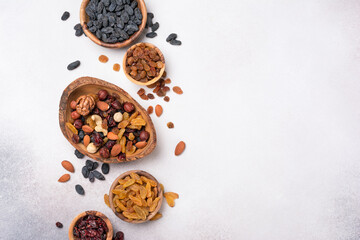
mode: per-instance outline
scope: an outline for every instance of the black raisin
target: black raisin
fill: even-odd
[[[126,23],[130,20],[129,16],[127,12],[123,12],[120,16],[121,20],[125,23]]]
[[[133,9],[136,8],[138,4],[136,0],[134,0],[133,2],[132,0],[131,6]]]
[[[89,177],[89,173],[90,173],[87,167],[88,166],[84,166],[82,169],[82,176],[83,174],[84,178],[88,178]]]
[[[65,21],[70,17],[70,13],[66,11],[65,11],[61,17],[62,22],[63,21]]]
[[[56,226],[59,228],[62,228],[63,226],[64,225],[60,222],[56,222]]]
[[[94,162],[93,162],[90,160],[86,160],[86,166],[89,171],[92,171],[93,169]]]
[[[89,176],[89,180],[90,182],[94,182],[95,180],[93,172],[90,172]]]
[[[141,20],[142,20],[143,17],[141,12],[139,8],[135,8],[134,12],[135,14],[136,19]],[[136,2],[135,0],[134,2]]]
[[[175,33],[171,33],[166,39],[167,42],[169,42],[177,38],[177,34]]]
[[[81,29],[79,29],[75,31],[75,36],[79,37],[83,34],[83,30]]]
[[[114,0],[110,5],[108,9],[111,13],[112,12],[115,10],[116,6],[116,2]]]
[[[94,177],[100,180],[105,180],[105,177],[102,175],[104,174],[102,174],[96,170],[95,170],[91,173],[93,173]]]
[[[155,32],[150,32],[146,34],[146,37],[151,38],[153,38],[157,36],[157,33]]]
[[[85,156],[76,149],[74,153],[75,154],[77,158],[81,159]]]
[[[108,174],[109,172],[109,170],[110,168],[108,163],[103,163],[101,169],[103,174]]]
[[[81,141],[82,141],[85,135],[84,131],[83,130],[79,130],[78,136],[79,135]]]
[[[157,22],[151,26],[152,31],[155,32],[159,27],[159,23]]]
[[[92,171],[93,170],[94,170],[99,166],[98,162],[94,162],[93,165]]]
[[[128,5],[125,5],[124,9],[130,16],[134,14],[134,11],[132,7]]]
[[[74,26],[74,30],[77,30],[82,28],[81,24],[79,23]]]
[[[85,192],[82,186],[78,184],[75,186],[75,188],[77,193],[81,195],[84,195],[85,193]]]
[[[173,45],[180,45],[183,43],[181,41],[174,39],[170,41],[170,44]]]

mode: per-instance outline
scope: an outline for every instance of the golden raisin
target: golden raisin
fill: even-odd
[[[107,61],[109,60],[107,56],[103,55],[100,55],[99,57],[99,61],[103,63],[109,62]]]
[[[116,63],[116,64],[113,65],[113,70],[118,72],[120,69],[120,65]]]
[[[158,212],[159,213],[155,213],[157,214],[149,220],[151,221],[154,221],[160,219],[162,216],[162,214]]]

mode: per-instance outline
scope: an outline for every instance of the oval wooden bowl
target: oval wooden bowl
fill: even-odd
[[[86,23],[89,21],[89,17],[86,12],[86,7],[90,1],[91,0],[83,0],[81,4],[80,11],[80,23],[84,32],[89,39],[90,39],[97,44],[104,47],[111,48],[121,48],[127,46],[137,39],[145,28],[146,23],[147,19],[147,11],[146,6],[144,0],[136,0],[138,3],[138,7],[140,10],[143,16],[142,22],[140,26],[139,25],[139,30],[132,35],[126,40],[122,42],[114,43],[106,43],[97,38],[93,33],[89,31]]]
[[[113,202],[112,198],[113,200],[114,195],[112,191],[118,184],[119,186],[119,180],[124,178],[134,172],[135,173],[141,176],[144,176],[148,178],[157,182],[158,197],[159,196],[163,196],[163,192],[158,181],[152,175],[147,172],[140,170],[133,170],[125,172],[118,177],[115,180],[112,184],[109,191],[109,198],[110,206],[115,215],[125,222],[137,224],[146,222],[156,215],[156,214],[160,209],[163,201],[163,197],[161,197],[156,208],[155,209],[152,213],[150,213],[146,220],[131,220],[125,217],[121,214],[116,211]]]
[[[86,211],[80,214],[73,219],[70,225],[69,230],[68,237],[69,235],[69,240],[76,240],[80,238],[74,237],[73,232],[75,225],[80,218],[85,216],[88,215],[94,215],[103,219],[105,222],[108,228],[108,231],[106,240],[112,240],[113,236],[113,229],[112,225],[110,221],[103,213],[96,211],[88,210],[90,211]]]
[[[145,86],[150,85],[158,81],[162,76],[165,70],[165,60],[164,56],[160,50],[159,48],[158,48],[154,45],[150,43],[139,43],[130,47],[125,54],[123,60],[123,70],[127,78],[135,84]],[[144,44],[149,47],[154,48],[158,53],[161,59],[164,64],[163,68],[160,71],[158,76],[150,81],[149,81],[145,83],[138,81],[134,79],[125,71],[126,63],[128,52],[132,49],[136,48],[136,47],[141,44]]]
[[[107,158],[102,158],[98,152],[93,154],[88,152],[83,144],[76,144],[72,142],[71,138],[73,134],[65,124],[71,120],[71,112],[73,111],[70,106],[70,102],[77,99],[79,96],[92,93],[93,94],[97,94],[99,90],[103,89],[107,90],[111,94],[115,93],[120,96],[120,101],[122,102],[126,101],[134,104],[136,109],[141,115],[146,122],[145,130],[149,132],[150,136],[148,140],[148,144],[142,149],[137,149],[134,154],[128,155],[126,157],[126,161],[123,162],[133,161],[144,157],[152,152],[156,146],[156,132],[152,121],[146,110],[125,91],[119,87],[113,84],[96,78],[88,77],[82,77],[77,79],[68,85],[63,92],[59,106],[59,122],[61,130],[66,139],[81,153],[97,161],[109,163],[117,163],[122,162],[116,157]]]

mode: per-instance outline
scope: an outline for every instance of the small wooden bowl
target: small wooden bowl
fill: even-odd
[[[125,217],[120,213],[118,213],[115,209],[115,207],[112,199],[114,198],[114,194],[112,192],[113,188],[114,190],[117,185],[119,185],[119,180],[124,178],[134,172],[135,173],[141,176],[144,176],[148,178],[157,182],[158,197],[159,196],[163,196],[163,192],[158,181],[150,174],[144,171],[140,170],[132,170],[126,172],[122,174],[117,178],[115,180],[112,184],[109,191],[109,198],[110,206],[115,215],[125,222],[137,224],[146,222],[156,215],[156,214],[160,209],[163,201],[163,197],[160,197],[160,199],[157,206],[153,212],[149,214],[149,216],[145,219],[147,220],[131,220]]]
[[[108,228],[108,231],[106,240],[112,240],[113,236],[113,229],[112,225],[110,221],[103,213],[95,211],[89,210],[91,211],[86,211],[80,214],[74,218],[70,225],[69,230],[68,237],[69,235],[69,240],[75,240],[80,239],[73,236],[73,230],[78,220],[83,217],[87,215],[94,215],[101,218],[106,224]]]
[[[144,0],[136,0],[138,3],[138,8],[139,8],[141,12],[143,17],[141,25],[139,26],[139,30],[132,35],[126,40],[122,42],[114,43],[106,43],[97,38],[93,33],[89,31],[86,23],[89,21],[89,17],[86,12],[86,7],[90,1],[91,0],[83,0],[80,9],[80,23],[84,32],[89,39],[90,39],[97,44],[104,47],[111,48],[121,48],[127,46],[137,39],[143,31],[145,27],[147,20],[147,11],[146,6]]]
[[[71,112],[73,111],[70,106],[71,100],[76,100],[79,96],[89,94],[97,94],[99,90],[104,89],[108,91],[110,95],[114,93],[120,97],[120,101],[122,102],[126,101],[134,104],[136,109],[146,122],[145,130],[149,132],[150,136],[148,140],[148,144],[142,149],[137,149],[134,154],[128,155],[126,157],[126,161],[133,161],[144,157],[152,152],[156,146],[156,132],[152,121],[146,110],[125,91],[117,86],[108,82],[96,78],[88,77],[82,77],[77,79],[68,85],[63,92],[59,106],[59,122],[61,130],[66,139],[81,153],[97,161],[109,163],[118,163],[120,162],[117,157],[106,158],[102,158],[98,152],[93,154],[88,152],[83,144],[76,144],[72,142],[71,138],[73,134],[65,124],[71,120]]]
[[[158,81],[162,76],[165,70],[165,61],[164,56],[160,50],[154,45],[149,43],[139,43],[130,47],[125,54],[123,60],[123,70],[127,78],[135,84],[145,86],[150,85]],[[125,68],[127,64],[126,62],[128,53],[130,50],[136,48],[136,47],[141,44],[145,44],[147,46],[155,49],[159,55],[161,59],[164,64],[163,68],[160,70],[159,75],[150,81],[149,81],[145,83],[138,81],[134,79],[127,73],[126,74]]]

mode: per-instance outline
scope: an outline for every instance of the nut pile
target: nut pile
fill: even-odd
[[[107,236],[108,228],[105,222],[102,218],[92,215],[88,215],[79,219],[76,223],[73,230],[73,235],[79,239],[84,240],[89,239],[106,240]]]
[[[65,124],[73,132],[72,141],[77,144],[82,142],[89,153],[94,153],[98,152],[102,158],[117,157],[119,161],[126,161],[126,155],[133,155],[137,150],[145,147],[150,136],[149,132],[145,130],[146,122],[135,108],[134,104],[127,102],[120,103],[120,97],[115,93],[111,95],[105,90],[100,90],[97,95],[93,94],[79,96],[78,100],[70,102],[70,106],[73,110],[71,114],[71,120]]]
[[[145,44],[141,43],[134,48],[130,48],[127,53],[125,72],[131,76],[131,77],[137,81],[145,83],[155,78],[160,75],[160,71],[164,66],[164,61],[161,57],[156,49]]]
[[[97,36],[96,37],[106,43],[113,43],[122,42],[130,38],[130,36],[139,30],[139,26],[141,25],[143,17],[141,11],[138,7],[138,4],[136,0],[91,0],[86,8],[86,12],[90,19],[87,23],[88,30]]]
[[[146,220],[150,213],[154,211],[158,205],[160,198],[157,186],[157,182],[144,176],[140,176],[133,172],[128,176],[119,180],[119,184],[112,191],[114,197],[112,200],[116,211],[121,214],[125,217],[131,220]]]

